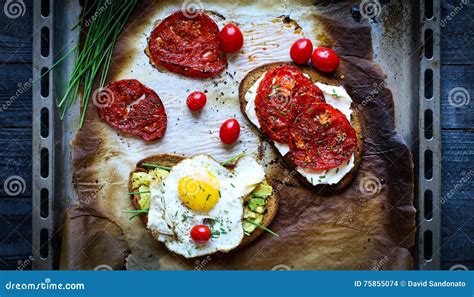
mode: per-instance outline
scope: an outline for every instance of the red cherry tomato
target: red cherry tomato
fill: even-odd
[[[196,242],[201,243],[207,242],[210,238],[211,236],[211,232],[209,227],[205,225],[195,225],[191,230],[190,235],[192,239]]]
[[[240,133],[240,126],[237,120],[235,119],[229,119],[224,122],[220,128],[220,138],[223,143],[227,144],[231,144],[235,142],[238,138]]]
[[[323,72],[327,72],[328,73],[333,72],[338,68],[339,64],[339,58],[337,54],[337,53],[330,49],[322,47],[318,47],[314,52],[312,55],[311,60],[314,67],[319,70]]]
[[[202,92],[192,92],[188,97],[186,102],[189,109],[193,111],[198,111],[202,109],[205,105],[207,101],[206,94]]]
[[[301,38],[296,41],[292,46],[290,50],[290,55],[293,61],[298,64],[305,64],[310,58],[313,51],[313,46],[311,40],[306,38]]]
[[[223,40],[224,46],[223,50],[227,53],[231,53],[236,52],[242,48],[243,44],[243,35],[239,28],[235,25],[231,23],[230,23],[226,25],[225,25],[220,32],[220,36],[221,36]]]

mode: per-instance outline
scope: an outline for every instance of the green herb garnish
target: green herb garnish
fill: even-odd
[[[138,194],[142,194],[151,193],[151,191],[140,191],[142,192],[138,191],[136,192],[129,192],[130,195]]]
[[[229,164],[233,163],[239,159],[245,156],[247,154],[244,152],[242,152],[237,155],[228,159],[221,163],[222,166],[225,166]]]
[[[148,213],[149,211],[148,207],[147,209],[133,210],[125,210],[121,211],[124,213],[128,213],[135,214],[128,219],[131,220],[139,215],[144,213]]]
[[[170,167],[158,165],[147,163],[143,163],[140,165],[147,167],[157,168],[162,169],[168,171],[169,171],[173,168]]]
[[[246,220],[250,223],[266,231],[276,237],[278,237],[280,236],[266,227],[259,224],[259,223],[252,221],[248,220]]]
[[[147,209],[133,210],[124,210],[121,212],[126,213],[148,213],[149,211],[148,207]]]
[[[86,0],[83,9],[84,13],[81,16],[79,21],[74,27],[79,27],[87,26],[87,30],[84,37],[82,44],[76,46],[59,59],[55,66],[62,61],[73,52],[77,52],[77,57],[74,63],[73,71],[69,80],[64,94],[61,99],[57,102],[57,106],[60,110],[60,118],[63,119],[69,107],[76,101],[82,88],[83,92],[81,107],[80,128],[82,128],[90,98],[99,95],[94,93],[96,79],[98,79],[98,91],[104,86],[108,73],[114,48],[120,34],[124,28],[131,13],[137,3],[137,0],[117,0],[113,1],[107,0],[90,1]],[[97,17],[91,21],[89,21],[91,15]]]

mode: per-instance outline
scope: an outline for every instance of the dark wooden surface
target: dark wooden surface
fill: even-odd
[[[462,264],[470,269],[474,269],[474,190],[472,178],[462,184],[461,177],[471,174],[474,179],[474,122],[473,103],[455,108],[448,103],[448,92],[454,88],[459,87],[466,88],[472,97],[474,89],[474,6],[470,4],[464,6],[458,14],[441,29],[441,37],[442,69],[441,74],[442,108],[442,142],[443,152],[442,170],[443,174],[442,185],[443,197],[447,197],[451,190],[456,190],[442,206],[442,245],[441,256],[443,269],[448,269],[456,264]],[[31,144],[32,136],[31,125],[32,105],[31,92],[28,91],[17,98],[9,108],[0,113],[0,183],[4,183],[9,176],[16,175],[20,176],[25,180],[26,188],[23,194],[13,197],[4,192],[4,186],[0,187],[0,269],[16,269],[31,256]],[[9,100],[17,91],[19,83],[26,83],[32,77],[32,0],[25,0],[26,8],[25,15],[16,19],[9,19],[0,10],[0,106]],[[443,1],[443,18],[453,11],[461,1]]]

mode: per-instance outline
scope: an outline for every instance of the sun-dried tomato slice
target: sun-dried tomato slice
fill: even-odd
[[[285,65],[270,70],[266,73],[259,86],[256,97],[255,102],[257,116],[262,129],[273,141],[281,143],[287,143],[289,126],[297,114],[313,105],[324,102],[324,96],[320,89],[312,83],[310,79],[306,77],[300,69],[293,66]]]
[[[148,41],[148,48],[147,52],[154,64],[161,65],[171,71],[180,74],[191,77],[211,77],[225,69],[227,65],[227,59],[223,49],[223,41],[219,34],[219,29],[216,23],[208,16],[203,12],[193,12],[192,14],[181,11],[178,11],[167,17],[157,26],[153,30]]]
[[[157,94],[152,90],[146,87],[138,81],[133,79],[122,80],[111,83],[102,89],[93,100],[97,107],[100,118],[106,122],[111,126],[121,131],[139,136],[146,141],[152,141],[163,137],[167,126],[167,116],[162,102]]]
[[[349,160],[355,150],[356,144],[356,134],[354,129],[344,114],[338,110],[327,104],[318,104],[304,111],[295,118],[290,128],[289,138],[290,156],[295,165],[303,168],[307,168],[315,170],[324,170],[338,167],[344,162]]]

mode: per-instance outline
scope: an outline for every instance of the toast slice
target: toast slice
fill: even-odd
[[[132,174],[135,172],[149,172],[150,167],[143,166],[144,163],[158,165],[166,167],[173,167],[185,158],[184,156],[171,154],[158,154],[144,159],[138,162],[134,171],[131,172],[129,176],[129,185],[128,183],[129,192],[132,193],[135,189],[132,188]],[[266,210],[261,225],[268,228],[268,227],[276,216],[279,204],[279,199],[274,190],[271,196],[266,197]],[[240,248],[245,246],[260,236],[265,230],[261,228],[257,228],[249,235],[245,235],[239,246],[236,248]],[[140,198],[140,194],[130,194],[132,203],[136,210],[141,210],[139,202]],[[148,213],[141,213],[139,215],[145,226],[147,226],[148,218]],[[268,185],[272,185],[271,181],[267,180]],[[152,234],[157,240],[157,234]]]
[[[301,69],[304,73],[308,75],[313,82],[319,81],[319,82],[330,85],[340,85],[338,80],[326,77],[322,75],[312,68],[307,66],[296,65],[292,63],[284,62],[278,62],[263,65],[254,69],[247,74],[242,81],[239,87],[239,98],[241,110],[253,128],[259,132],[267,141],[271,143],[276,152],[280,155],[273,142],[268,136],[250,121],[245,111],[247,103],[245,99],[245,95],[247,92],[264,73],[276,67],[287,65],[296,66]],[[362,158],[363,136],[362,122],[360,117],[361,115],[352,107],[352,116],[351,123],[356,133],[357,138],[355,151],[354,166],[337,184],[331,185],[317,185],[315,186],[308,182],[306,178],[299,173],[296,174],[301,181],[308,186],[321,190],[340,191],[346,188],[353,180],[359,167]],[[288,153],[283,158],[285,164],[293,171],[296,167],[292,162]]]

